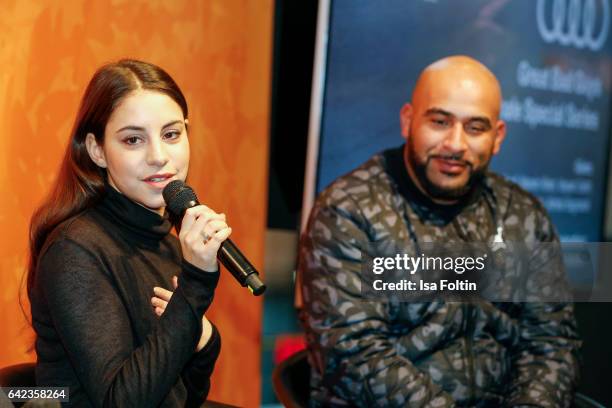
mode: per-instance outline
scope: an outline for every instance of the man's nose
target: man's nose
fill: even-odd
[[[164,145],[160,140],[155,140],[150,143],[147,151],[147,155],[146,160],[148,165],[163,167],[168,161],[168,154]]]
[[[445,139],[443,146],[449,151],[456,153],[461,153],[467,150],[467,146],[466,135],[463,126],[462,122],[456,122],[453,126],[450,132]]]

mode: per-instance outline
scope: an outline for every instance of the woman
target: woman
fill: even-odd
[[[155,65],[133,60],[122,60],[98,69],[85,91],[59,175],[47,199],[32,217],[28,285],[38,358],[36,376],[38,385],[70,387],[70,403],[79,406],[198,406],[209,392],[211,372],[220,350],[220,336],[204,315],[212,300],[219,275],[216,254],[220,245],[232,233],[223,216],[202,205],[189,209],[183,218],[178,239],[169,234],[172,226],[165,209],[162,190],[172,179],[186,180],[189,161],[189,144],[187,136],[188,108],[183,94],[169,75]],[[172,284],[175,274],[179,280]]]

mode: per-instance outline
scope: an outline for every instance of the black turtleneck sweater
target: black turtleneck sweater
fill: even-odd
[[[99,204],[62,223],[50,234],[41,253],[31,297],[33,325],[37,335],[36,348],[38,357],[36,376],[38,385],[69,387],[71,405],[103,407],[171,407],[200,405],[208,394],[213,367],[220,350],[220,337],[214,325],[212,337],[202,351],[194,352],[202,331],[202,316],[211,303],[219,274],[202,271],[183,260],[179,242],[170,232],[171,224],[168,218],[147,210],[107,185],[107,193]],[[179,284],[163,315],[159,318],[154,312],[151,302],[155,285],[172,290],[171,277],[179,275]]]

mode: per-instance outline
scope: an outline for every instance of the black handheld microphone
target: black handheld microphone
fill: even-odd
[[[257,296],[263,294],[266,288],[265,284],[260,280],[258,272],[229,238],[222,243],[217,255],[219,260],[232,274],[241,285],[248,287],[253,294]],[[174,180],[165,187],[162,193],[168,209],[172,214],[182,219],[185,211],[189,208],[196,206],[200,204],[194,191],[180,180]]]

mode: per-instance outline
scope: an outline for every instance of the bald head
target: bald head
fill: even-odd
[[[499,82],[492,72],[480,62],[468,56],[451,56],[436,61],[424,69],[418,79],[412,95],[412,104],[417,108],[423,103],[431,102],[431,98],[469,99],[479,99],[481,103],[491,110],[492,117],[496,120],[499,115],[502,97]]]

